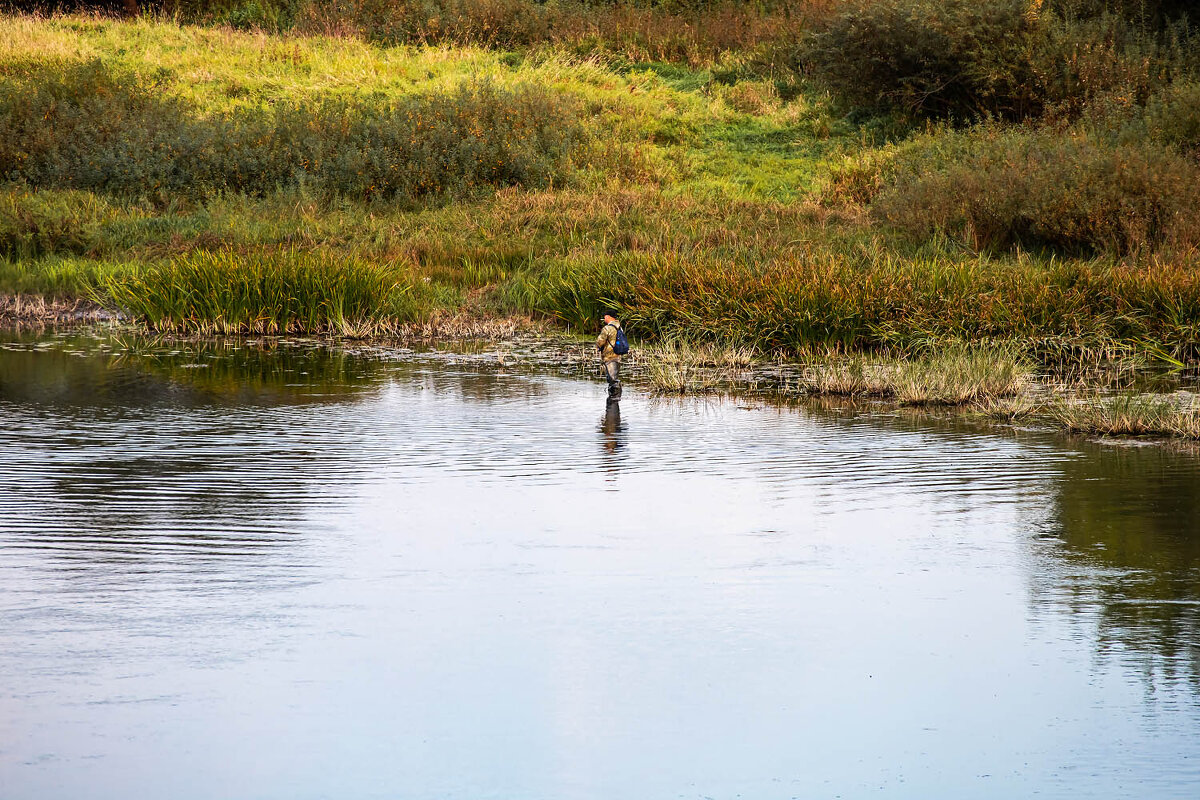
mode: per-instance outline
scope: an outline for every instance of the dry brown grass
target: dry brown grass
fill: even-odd
[[[393,333],[397,338],[427,341],[478,341],[493,342],[509,340],[520,334],[545,330],[545,323],[526,316],[491,317],[458,313],[439,313],[426,320],[399,325]]]
[[[57,324],[64,323],[85,323],[100,322],[115,319],[116,315],[93,301],[81,299],[51,299],[38,295],[0,295],[0,324],[19,323]]]

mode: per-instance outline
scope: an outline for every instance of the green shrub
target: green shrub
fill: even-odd
[[[1195,15],[1195,0],[1052,0],[1044,4],[1061,12],[1081,18],[1100,16],[1106,14],[1117,14],[1123,18],[1147,24],[1159,24]]]
[[[427,196],[464,195],[506,185],[541,186],[569,176],[572,154],[584,140],[578,108],[572,100],[537,87],[501,88],[484,81],[468,83],[448,93],[381,101],[330,99],[279,103],[202,116],[158,90],[155,79],[113,72],[98,60],[84,64],[38,61],[0,66],[0,177],[40,188],[84,188],[167,203],[178,196],[201,198],[228,192],[261,194],[283,187],[304,185],[327,194],[362,199],[413,201]]]
[[[804,55],[812,70],[842,97],[857,106],[924,116],[968,120],[987,116],[1020,120],[1049,111],[1066,118],[1078,117],[1092,98],[1107,93],[1117,93],[1139,104],[1180,76],[1196,72],[1197,43],[1187,24],[1152,15],[1126,16],[1102,10],[1073,8],[1073,3],[1044,3],[1040,0],[1001,0],[985,3],[974,0],[847,0],[808,40]]]
[[[99,231],[101,221],[108,216],[108,203],[88,192],[66,191],[52,191],[40,192],[21,187],[13,187],[0,193],[0,257],[12,259],[39,257],[53,253],[96,254],[101,247]]]
[[[900,149],[891,166],[890,186],[877,197],[871,209],[880,218],[925,239],[941,233],[959,237],[975,248],[1049,247],[1076,254],[1112,253],[1117,255],[1152,250],[1166,244],[1197,245],[1197,220],[1200,213],[1200,166],[1169,148],[1143,142],[1119,144],[1083,134],[1068,135],[1056,131],[986,127],[970,132],[923,137]]]
[[[1150,98],[1146,108],[1146,122],[1149,135],[1158,141],[1186,150],[1200,150],[1200,81],[1188,80],[1175,83]]]
[[[1186,25],[1145,26],[1109,12],[1089,17],[1042,14],[1038,35],[1029,55],[1036,88],[1038,107],[1060,118],[1072,119],[1081,115],[1096,98],[1114,98],[1125,104],[1142,105],[1155,93],[1178,79],[1195,73],[1197,66],[1197,40]]]
[[[971,0],[847,0],[810,40],[805,57],[817,75],[842,96],[857,106],[901,110],[911,114],[968,118],[984,113],[1013,117],[1026,116],[1036,105],[1028,55],[1037,27],[1037,17],[1030,14],[1027,0],[1004,0],[982,3]]]

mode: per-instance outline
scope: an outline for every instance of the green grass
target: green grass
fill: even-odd
[[[11,295],[29,295],[42,296],[52,300],[66,300],[92,297],[99,286],[110,278],[134,272],[139,268],[137,264],[124,259],[114,260],[57,255],[35,260],[0,260],[0,293]]]

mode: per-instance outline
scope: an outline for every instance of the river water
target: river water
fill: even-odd
[[[0,353],[0,791],[3,800],[171,798],[430,798],[528,800],[703,798],[1193,798],[1200,795],[1200,459],[1176,448],[1118,446],[878,407],[783,407],[737,399],[656,400],[630,387],[618,409],[606,407],[603,383],[544,369],[499,366],[495,359],[227,344],[146,347],[94,337],[7,335]]]

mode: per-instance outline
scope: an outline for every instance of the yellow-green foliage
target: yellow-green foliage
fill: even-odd
[[[0,193],[0,255],[11,258],[34,258],[51,253],[92,253],[98,248],[100,224],[114,213],[111,204],[104,198],[89,192],[67,191],[35,192],[23,187]]]
[[[0,17],[0,92],[12,110],[0,125],[0,150],[19,180],[0,187],[0,291],[65,292],[98,284],[153,324],[210,329],[343,329],[316,288],[302,295],[312,314],[275,301],[259,308],[234,291],[242,265],[253,275],[283,252],[316,251],[340,264],[387,265],[398,289],[361,313],[372,327],[428,316],[436,309],[502,314],[537,312],[590,329],[601,306],[615,304],[644,340],[676,337],[766,351],[916,349],[932,339],[1020,339],[1031,348],[1143,341],[1174,355],[1194,353],[1200,341],[1200,278],[1189,244],[1186,148],[1190,127],[1166,125],[1192,102],[1183,82],[1155,84],[1148,98],[1107,83],[1073,124],[1073,110],[1028,129],[931,130],[909,145],[876,147],[882,138],[908,135],[895,119],[840,114],[823,91],[788,67],[755,67],[756,45],[708,58],[671,54],[676,63],[633,63],[614,49],[532,45],[510,53],[445,36],[426,46],[381,46],[350,35],[272,35],[145,18],[127,22],[81,17]],[[212,306],[169,292],[175,279],[202,287],[201,275],[217,275]],[[977,237],[995,202],[1035,208],[999,220],[990,239]],[[902,215],[887,213],[887,195],[914,198]],[[839,183],[828,179],[832,163],[853,162]],[[489,5],[464,3],[469,20],[482,20]],[[98,153],[108,160],[99,171],[82,169]],[[195,258],[205,267],[188,278],[181,269]],[[330,280],[371,286],[366,274]],[[53,115],[56,124],[38,130],[37,113]],[[823,183],[834,203],[812,202]],[[155,300],[140,311],[129,291]],[[987,168],[993,183],[970,183]]]
[[[430,195],[468,195],[482,188],[509,185],[541,186],[570,176],[571,154],[583,145],[578,111],[569,99],[529,85],[506,90],[484,81],[465,83],[446,93],[372,102],[338,98],[307,101],[280,100],[271,107],[240,107],[225,113],[198,114],[180,99],[161,95],[154,80],[115,72],[98,60],[82,63],[33,60],[7,63],[0,93],[0,177],[46,188],[85,188],[128,197],[146,197],[164,203],[178,197],[205,197],[227,192],[255,194],[302,184],[318,192],[362,200],[380,198],[412,201]]]
[[[139,265],[126,259],[112,260],[100,258],[71,256],[50,256],[36,261],[0,259],[0,291],[7,295],[28,295],[53,300],[74,301],[91,296],[100,284],[111,277],[135,272]]]
[[[291,27],[301,32],[349,34],[384,43],[479,45],[508,49],[549,45],[564,47],[581,54],[614,54],[635,61],[671,61],[697,66],[735,63],[759,72],[786,67],[793,54],[795,38],[813,16],[837,0],[772,0],[753,4],[731,0],[672,0],[668,2],[597,2],[586,0],[325,0],[230,0],[216,3],[184,2],[191,18],[226,21],[236,26],[276,29]]]
[[[1192,152],[1200,150],[1200,81],[1188,80],[1177,82],[1150,97],[1146,110],[1147,135],[1154,140]]]

